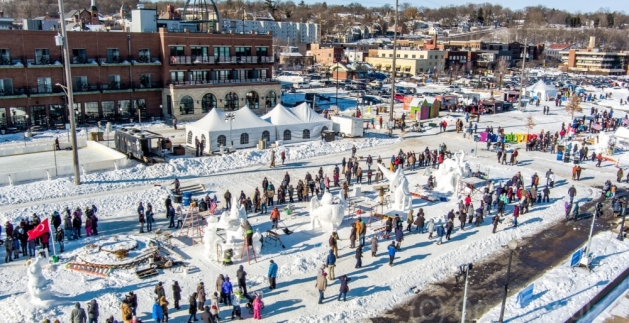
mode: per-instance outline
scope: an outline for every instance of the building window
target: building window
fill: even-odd
[[[194,57],[207,57],[209,53],[209,47],[205,46],[191,46],[191,55]]]
[[[236,52],[235,55],[238,57],[246,56],[250,56],[251,52],[251,47],[237,47],[235,48]]]
[[[194,114],[194,102],[192,98],[190,96],[186,95],[181,98],[179,104],[180,115]]]
[[[391,54],[389,54],[389,58],[392,58],[394,56]]]
[[[139,51],[138,62],[143,63],[149,63],[150,61],[150,50],[148,49],[140,49]]]
[[[118,109],[120,117],[127,118],[132,118],[135,114],[133,110],[131,109],[131,105],[129,100],[121,100],[119,101],[118,102]]]
[[[306,129],[304,131],[303,129],[302,139],[310,139],[310,130]]]
[[[171,76],[171,82],[174,83],[184,83],[185,81],[185,72],[183,71],[172,71],[170,72]]]
[[[207,113],[211,111],[212,109],[216,107],[216,98],[213,94],[209,93],[203,96],[202,101],[202,105],[201,107],[202,113]]]
[[[26,107],[11,107],[9,108],[10,112],[10,116],[11,124],[15,126],[22,128],[24,127],[26,118],[25,117],[27,113],[26,112]]]
[[[109,75],[108,78],[108,85],[107,89],[113,90],[122,88],[121,87],[120,80],[120,75]]]
[[[283,132],[283,140],[286,141],[290,141],[291,139],[291,131],[287,129]]]
[[[76,76],[74,77],[75,83],[75,90],[80,92],[84,92],[89,90],[89,86],[87,78],[87,76]]]
[[[66,115],[68,114],[64,105],[49,105],[49,107],[50,125],[53,126],[58,124],[61,125],[66,123]]]
[[[230,47],[224,46],[215,46],[214,49],[214,55],[215,59],[230,57]]]
[[[250,109],[258,109],[259,107],[259,98],[258,93],[254,91],[251,91],[246,94],[246,100],[247,104]]]
[[[86,118],[91,119],[95,119],[99,118],[99,111],[98,102],[88,102],[86,103],[85,104],[85,110]]]
[[[277,106],[276,105],[276,101],[277,97],[275,92],[273,91],[271,91],[267,93],[266,106],[268,108]]]
[[[10,65],[11,63],[10,53],[9,49],[4,49],[0,48],[0,65]]]
[[[269,131],[265,131],[267,130],[263,131],[262,136],[262,140],[266,140],[268,143],[270,140],[270,135]]]
[[[420,55],[420,59],[424,59],[424,55]]]
[[[243,144],[248,144],[249,142],[249,135],[245,133],[242,133],[240,136],[240,144],[245,145]]]
[[[50,60],[49,49],[35,49],[35,64],[38,65],[45,65],[50,64]]]
[[[230,92],[225,95],[225,105],[224,110],[227,111],[231,111],[238,110],[238,96],[235,92]]]
[[[226,146],[226,136],[224,135],[219,135],[217,139],[217,142],[219,146],[224,146],[222,147]]]
[[[190,82],[192,83],[201,84],[205,83],[210,80],[210,71],[190,71],[189,74]]]
[[[119,63],[121,62],[120,53],[119,49],[115,48],[110,48],[112,49],[107,49],[107,63]]]
[[[416,57],[416,55],[412,55],[412,58],[415,59]]]
[[[72,63],[77,64],[83,64],[87,63],[86,50],[84,49],[73,49],[72,52],[73,57],[72,58]]]
[[[141,74],[139,79],[140,81],[140,88],[150,88],[152,87],[151,82],[151,78],[152,80],[151,74]]]
[[[406,54],[404,54],[404,58],[408,58],[408,55]]]
[[[41,126],[45,126],[47,121],[46,108],[44,105],[34,105],[36,106],[31,106],[31,116],[30,114],[31,124],[34,125]]]
[[[102,103],[101,101],[102,110],[102,114],[104,118],[113,118],[115,114],[115,106],[114,101],[103,101]]]
[[[182,46],[170,46],[170,56],[184,56],[184,47]]]
[[[52,82],[50,77],[41,77],[37,78],[37,87],[38,85],[37,92],[40,93],[51,93],[52,91]]]

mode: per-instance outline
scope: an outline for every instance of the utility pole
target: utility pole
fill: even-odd
[[[518,103],[518,109],[519,111],[523,111],[522,106],[521,108],[522,98],[524,94],[525,73],[525,65],[526,59],[528,52],[528,48],[527,43],[528,41],[526,37],[525,39],[523,56],[522,65],[521,78],[521,82],[520,93]]]
[[[62,18],[60,23],[61,37],[57,36],[57,46],[61,45],[63,48],[64,64],[64,68],[66,79],[66,84],[68,101],[68,106],[70,118],[71,145],[72,145],[73,162],[74,184],[81,185],[79,166],[75,116],[73,94],[73,88],[70,63],[71,62],[65,25],[63,18],[65,12],[63,0],[59,0],[59,10]],[[60,39],[63,44],[58,44]]]
[[[389,131],[389,136],[392,137],[393,133],[394,112],[393,112],[395,100],[395,96],[396,90],[395,91],[396,68],[397,37],[398,19],[398,4],[399,0],[396,0],[395,5],[394,31],[393,44],[392,72],[393,71],[391,78],[391,92],[389,118],[389,124],[390,122]]]

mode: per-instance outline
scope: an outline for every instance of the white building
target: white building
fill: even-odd
[[[312,23],[286,22],[282,22],[263,20],[249,20],[227,19],[223,19],[221,23],[221,30],[226,32],[243,33],[251,33],[252,31],[261,34],[272,33],[274,38],[277,38],[286,43],[280,45],[293,45],[309,43],[319,43],[319,25]]]

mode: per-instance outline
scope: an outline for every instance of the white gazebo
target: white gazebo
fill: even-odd
[[[536,96],[541,100],[548,100],[557,96],[558,91],[553,85],[549,85],[545,84],[543,80],[539,80],[538,82],[531,86],[526,89],[530,94],[532,98]]]

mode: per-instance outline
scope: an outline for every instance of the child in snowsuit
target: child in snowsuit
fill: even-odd
[[[375,236],[373,236],[371,240],[371,249],[372,257],[376,257],[378,245],[377,237]]]
[[[356,260],[356,263],[355,268],[361,268],[362,266],[362,248],[358,248],[357,247],[355,256]]]
[[[257,295],[253,303],[254,314],[253,318],[257,320],[260,320],[261,318],[261,313],[262,303],[260,299],[259,295]]]

